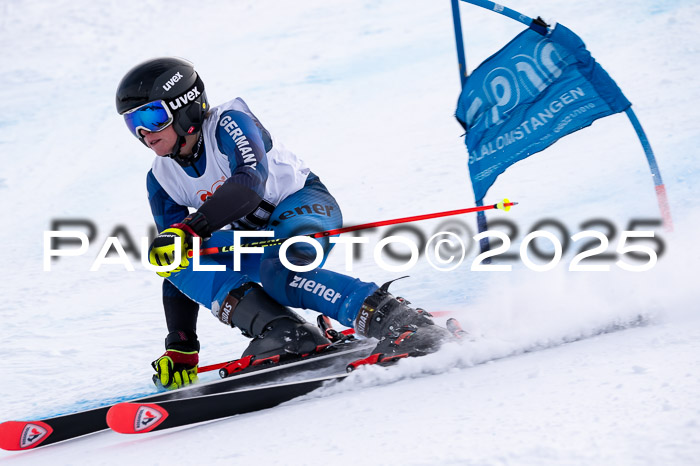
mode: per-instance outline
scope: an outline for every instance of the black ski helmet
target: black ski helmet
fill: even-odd
[[[120,115],[148,103],[161,100],[165,101],[173,115],[173,127],[180,138],[200,131],[208,108],[208,103],[203,83],[190,61],[172,57],[162,57],[148,60],[133,67],[122,79],[118,86],[116,94],[116,108]],[[138,136],[142,143],[144,138]]]

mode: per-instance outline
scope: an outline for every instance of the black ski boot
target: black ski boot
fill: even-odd
[[[437,351],[444,341],[453,338],[452,334],[446,329],[434,324],[429,313],[420,308],[416,309],[409,306],[410,302],[402,298],[397,298],[388,292],[388,287],[394,281],[390,281],[383,285],[365,300],[356,318],[354,326],[356,331],[363,336],[376,338],[380,340],[373,352],[372,363],[388,362],[404,357],[425,355]]]
[[[250,282],[238,288],[231,291],[215,314],[221,321],[233,327],[238,327],[245,336],[253,338],[241,357],[253,356],[255,360],[273,358],[277,360],[286,355],[303,355],[314,352],[330,343],[316,326],[306,322],[303,318],[287,307],[282,305],[270,297],[257,283]]]

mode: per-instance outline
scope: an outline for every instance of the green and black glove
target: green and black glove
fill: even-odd
[[[192,238],[196,236],[203,238],[208,238],[211,234],[211,230],[205,216],[198,212],[194,212],[186,217],[182,222],[174,224],[160,233],[152,242],[149,249],[149,261],[151,265],[158,266],[172,265],[175,261],[175,244],[180,243],[180,263],[178,267],[171,271],[157,272],[160,277],[168,277],[172,274],[183,270],[189,266],[188,254],[193,245]]]
[[[196,338],[169,344],[168,341],[173,339],[170,337],[175,334],[182,334],[182,332],[173,332],[166,339],[166,347],[168,348],[164,354],[150,364],[156,372],[153,376],[153,382],[157,387],[172,390],[187,386],[195,383],[198,379],[197,375],[199,359],[198,355],[199,343]]]

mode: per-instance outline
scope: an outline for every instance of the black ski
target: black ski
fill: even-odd
[[[162,402],[223,393],[245,388],[288,381],[301,377],[320,377],[344,371],[347,364],[359,358],[365,358],[375,345],[367,340],[351,340],[328,348],[300,359],[281,362],[276,364],[251,366],[226,378],[178,390],[159,393],[132,400],[139,403]],[[69,440],[108,429],[106,415],[113,404],[97,408],[40,420],[26,421],[8,421],[0,424],[0,448],[7,450],[25,450]]]
[[[112,407],[107,414],[107,422],[110,428],[119,433],[132,434],[144,433],[228,417],[274,407],[280,404],[315,390],[327,383],[344,379],[348,374],[345,372],[323,377],[293,382],[289,382],[259,387],[254,387],[228,392],[154,403],[119,403]]]

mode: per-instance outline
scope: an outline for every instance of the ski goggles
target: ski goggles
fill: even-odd
[[[129,111],[124,114],[124,118],[128,128],[136,137],[141,138],[140,130],[145,130],[149,132],[158,132],[166,128],[174,122],[173,116],[165,101],[160,100],[148,103]]]

